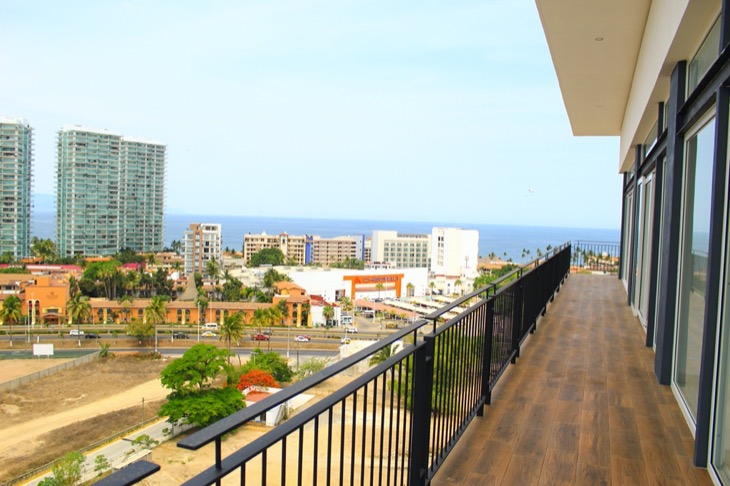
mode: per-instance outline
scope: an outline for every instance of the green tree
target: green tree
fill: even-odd
[[[126,333],[131,336],[135,338],[139,341],[146,340],[153,336],[155,329],[155,325],[149,322],[145,322],[134,320],[126,326]]]
[[[264,265],[268,265],[277,266],[285,264],[285,257],[281,250],[277,248],[266,248],[252,255],[248,265],[250,267],[258,267]]]
[[[37,237],[33,237],[31,244],[31,253],[33,257],[40,259],[42,263],[53,263],[58,257],[58,253],[55,245],[51,239],[41,239]]]
[[[266,271],[263,277],[262,281],[262,285],[266,288],[273,288],[277,282],[285,281],[290,282],[292,281],[288,275],[281,273],[272,268]]]
[[[12,325],[21,321],[22,317],[22,303],[20,299],[13,295],[11,295],[4,300],[0,309],[0,321],[4,325],[10,325],[10,344],[12,347]]]
[[[372,366],[382,363],[395,354],[395,342],[389,346],[382,348],[371,356],[369,363]]]
[[[319,372],[323,370],[328,364],[327,359],[321,358],[312,358],[308,360],[298,368],[296,375],[298,379],[302,379]]]
[[[205,272],[208,277],[213,280],[217,282],[220,271],[220,265],[218,261],[212,258],[207,261],[205,268]]]
[[[347,259],[329,264],[333,268],[357,269],[361,270],[364,269],[365,264],[364,261],[354,258],[345,258]]]
[[[94,465],[94,471],[98,473],[99,476],[103,475],[103,473],[110,469],[111,465],[105,455],[101,454],[95,458]]]
[[[241,374],[245,374],[253,370],[259,370],[267,372],[271,374],[277,382],[282,383],[290,382],[293,376],[293,373],[286,360],[276,352],[266,352],[256,348],[251,354],[250,358],[240,369]]]
[[[168,278],[168,275],[166,270],[162,268],[158,268],[155,272],[153,276],[153,286],[156,294],[159,295],[169,296],[172,294],[173,286],[173,281]]]
[[[167,300],[165,296],[158,296],[153,297],[149,305],[144,310],[144,314],[146,322],[154,326],[155,346],[155,351],[157,351],[157,326],[164,323],[166,319],[166,304]]]
[[[254,310],[253,317],[251,323],[257,330],[257,332],[261,333],[263,327],[267,324],[268,320],[267,309],[265,308],[259,308]]]
[[[228,362],[230,365],[231,350],[232,342],[237,342],[241,340],[245,333],[245,326],[244,315],[241,311],[236,313],[226,316],[220,329],[219,339],[226,342],[228,353],[229,353]]]
[[[223,285],[222,292],[224,300],[230,302],[236,302],[241,300],[243,292],[243,285],[241,281],[231,275],[227,270],[224,274],[225,281]]]
[[[333,307],[328,305],[323,308],[323,309],[322,313],[325,320],[325,325],[328,326],[334,318],[335,313]]]
[[[86,322],[89,318],[92,312],[90,301],[88,297],[84,296],[80,293],[77,293],[67,301],[67,311],[69,322],[69,324]]]
[[[179,255],[181,252],[183,248],[183,244],[178,240],[172,240],[171,245],[171,247],[172,251]]]
[[[51,469],[52,476],[41,481],[38,485],[47,486],[72,486],[80,483],[85,469],[85,459],[84,455],[77,451],[73,451],[68,453],[55,463]]]
[[[215,379],[220,376],[226,375],[230,367],[227,361],[229,351],[204,343],[198,343],[186,351],[181,358],[173,360],[161,373],[161,382],[163,386],[177,393],[186,393],[205,390],[211,388]]]
[[[460,279],[458,279],[454,282],[454,287],[456,289],[458,287],[461,294],[461,290],[463,283]]]
[[[382,290],[384,290],[384,285],[380,282],[378,282],[375,287],[378,292],[378,299],[380,299]]]
[[[354,305],[351,299],[345,296],[343,297],[342,297],[340,301],[340,305],[343,311],[349,313],[353,310],[354,306]],[[353,318],[353,322],[354,324],[354,320]]]
[[[232,370],[227,361],[230,352],[211,345],[200,343],[190,348],[182,357],[171,362],[161,373],[161,384],[172,391],[168,396],[168,401],[160,408],[159,415],[168,417],[169,423],[188,423],[201,427],[211,424],[245,407],[243,395],[234,387],[216,388],[212,386],[218,377],[227,376]]]

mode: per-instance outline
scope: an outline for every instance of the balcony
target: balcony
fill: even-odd
[[[565,245],[497,284],[463,297],[391,336],[262,401],[181,440],[178,447],[213,452],[212,465],[185,483],[193,485],[232,481],[243,484],[615,484],[712,484],[707,471],[692,467],[693,438],[670,388],[658,385],[653,372],[653,351],[644,346],[643,329],[628,307],[622,284],[614,275],[570,274],[571,246]],[[239,450],[223,452],[222,438],[229,432],[312,387],[345,372],[354,376],[353,380]],[[402,340],[406,345],[376,366],[361,368],[373,353]],[[448,321],[443,317],[455,306],[468,309]]]
[[[575,274],[570,276],[548,313],[539,322],[538,331],[530,336],[516,365],[510,367],[492,393],[492,402],[481,419],[474,420],[433,480],[432,485],[497,484],[712,484],[707,471],[692,466],[694,440],[670,387],[658,385],[653,371],[654,352],[644,346],[645,332],[626,304],[626,293],[616,277]]]

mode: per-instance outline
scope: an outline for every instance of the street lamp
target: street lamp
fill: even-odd
[[[197,342],[200,342],[200,323],[201,319],[200,306],[200,302],[198,299],[197,308],[198,311],[197,316]]]

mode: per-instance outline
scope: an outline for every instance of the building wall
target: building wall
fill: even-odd
[[[67,126],[58,131],[56,177],[57,205],[56,226],[58,251],[61,256],[88,255],[110,255],[128,247],[138,252],[161,251],[163,242],[165,146],[158,143],[137,141],[109,131]]]
[[[478,248],[479,234],[477,230],[470,230],[455,228],[434,227],[431,236],[431,262],[430,266],[432,274],[450,277],[472,277],[477,273],[478,257]]]
[[[378,230],[373,231],[371,261],[378,262],[392,263],[395,268],[429,268],[430,264],[431,250],[431,240],[430,235],[414,235],[400,234],[395,231],[389,231]]]
[[[291,260],[297,265],[303,265],[307,263],[306,259],[307,249],[307,236],[291,236],[285,233],[278,235],[269,235],[263,233],[261,234],[250,234],[244,235],[243,250],[243,256],[244,264],[249,265],[252,255],[262,250],[270,248],[277,248],[281,250],[287,260]]]
[[[27,122],[21,119],[0,117],[0,255],[9,254],[16,260],[30,256],[31,225],[33,158],[33,130]]]
[[[184,235],[184,267],[186,276],[196,272],[204,274],[206,265],[208,261],[213,260],[220,262],[222,261],[222,236],[220,224],[200,223],[192,223]]]

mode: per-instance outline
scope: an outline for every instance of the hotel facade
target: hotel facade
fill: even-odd
[[[130,248],[139,252],[160,252],[163,246],[166,145],[161,143],[130,138],[109,131],[75,126],[65,126],[58,132],[57,147],[56,190],[57,196],[56,219],[57,245],[60,257],[70,257],[81,255],[111,255],[124,248]]]
[[[184,270],[186,275],[190,275],[196,272],[204,275],[207,262],[211,260],[222,262],[222,236],[220,224],[200,223],[192,223],[184,234]]]
[[[539,13],[573,131],[577,136],[619,136],[620,140],[617,169],[623,176],[622,252],[620,276],[626,290],[627,303],[645,328],[645,346],[655,348],[654,372],[659,383],[670,386],[694,437],[694,465],[707,468],[716,484],[730,484],[730,203],[728,139],[730,128],[730,1],[711,0],[580,2],[565,0],[536,0]]]
[[[33,130],[25,120],[16,118],[0,117],[0,255],[11,255],[15,261],[30,255],[32,195],[33,163]]]

